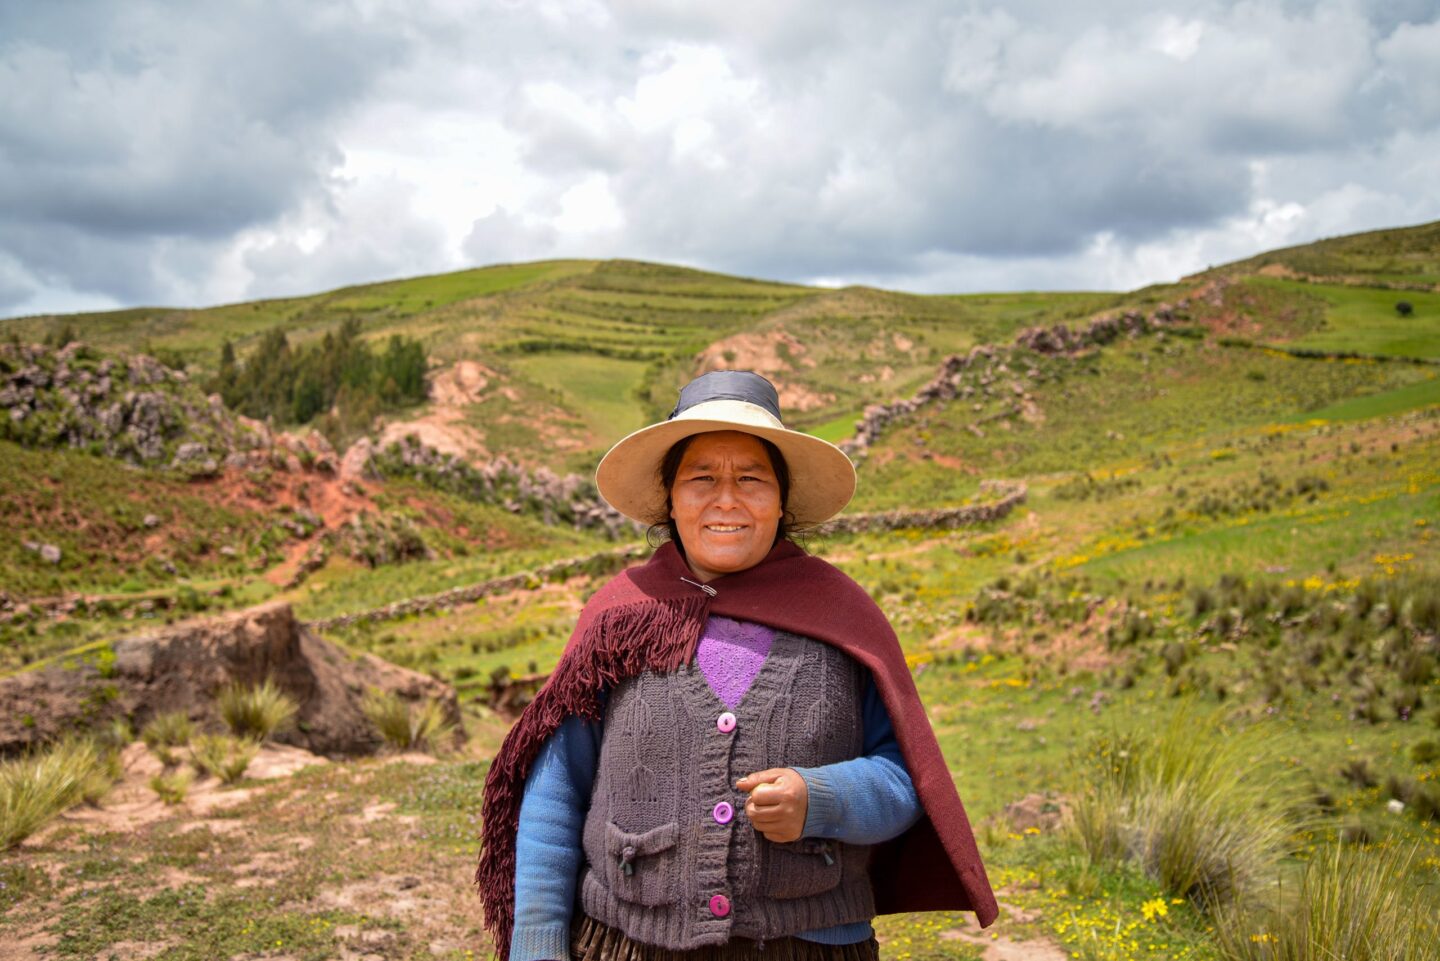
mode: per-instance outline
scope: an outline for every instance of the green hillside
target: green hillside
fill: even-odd
[[[1297,273],[1323,278],[1381,285],[1388,284],[1435,288],[1440,280],[1440,222],[1405,228],[1379,230],[1327,239],[1304,245],[1272,251],[1220,268],[1223,272],[1234,274],[1258,273],[1267,267],[1280,266]]]
[[[97,835],[70,824],[0,867],[0,937],[50,938],[47,957],[96,957],[150,943],[157,957],[344,957],[372,944],[387,957],[468,959],[483,952],[471,901],[462,897],[487,761],[508,723],[488,706],[496,683],[553,668],[583,602],[643,535],[596,514],[585,476],[609,443],[669,410],[677,386],[708,367],[758,367],[780,385],[792,423],[852,446],[861,483],[847,515],[986,505],[1023,488],[1019,506],[987,522],[805,535],[805,545],[856,578],[892,619],[1006,908],[994,939],[951,914],[886,917],[876,925],[886,958],[977,961],[996,945],[1037,958],[1261,961],[1297,936],[1303,904],[1390,903],[1366,937],[1432,958],[1440,906],[1440,260],[1440,223],[1346,237],[1262,255],[1175,283],[1134,292],[923,296],[864,288],[818,289],[626,261],[573,261],[496,267],[208,310],[150,310],[0,321],[0,339],[52,340],[67,324],[106,357],[156,349],[203,384],[227,338],[243,359],[277,325],[302,344],[357,320],[366,339],[417,338],[429,355],[430,402],[373,425],[373,441],[400,425],[465,449],[451,458],[418,441],[389,448],[364,474],[341,477],[340,454],[298,425],[233,465],[187,473],[67,446],[63,432],[18,431],[29,447],[0,440],[0,673],[97,655],[107,640],[150,624],[282,597],[354,653],[369,652],[455,684],[474,735],[464,750],[425,767],[346,761],[276,781],[245,780],[246,800],[221,817],[184,810],[140,829]],[[475,603],[445,593],[521,574]],[[304,836],[307,858],[256,862],[247,845],[293,854]],[[1308,956],[1360,956],[1324,943]]]
[[[584,467],[620,435],[669,408],[676,388],[695,374],[697,357],[709,349],[711,365],[760,365],[803,397],[792,418],[801,427],[850,422],[871,399],[906,396],[925,381],[945,354],[1007,337],[1022,326],[1072,321],[1121,302],[1114,294],[1046,295],[918,296],[859,288],[830,291],[627,261],[605,261],[504,266],[344,289],[311,297],[240,304],[203,310],[146,309],[0,321],[0,332],[29,340],[52,338],[67,329],[99,349],[151,350],[175,359],[201,380],[215,372],[222,343],[231,340],[242,363],[266,332],[279,328],[296,344],[308,343],[354,319],[373,342],[399,334],[422,342],[437,372],[461,360],[478,362],[494,375],[462,413],[468,425],[493,448],[561,469]],[[851,369],[857,363],[870,369],[856,378]]]

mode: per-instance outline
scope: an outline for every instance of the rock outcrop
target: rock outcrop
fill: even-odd
[[[455,692],[449,685],[366,654],[357,658],[311,631],[295,618],[289,604],[275,603],[224,616],[182,623],[154,633],[123,638],[0,681],[0,754],[10,754],[72,732],[126,717],[137,730],[157,714],[181,710],[203,728],[222,729],[216,702],[219,691],[230,683],[257,684],[269,677],[299,705],[294,725],[274,738],[321,755],[338,756],[374,753],[382,744],[361,709],[362,700],[372,688],[415,702],[431,698],[444,704],[448,720],[459,728],[461,719]]]
[[[207,398],[183,371],[173,370],[144,353],[122,358],[104,357],[81,342],[73,341],[59,350],[40,345],[0,344],[0,437],[29,446],[79,448],[141,464],[163,464],[190,474],[211,474],[229,452],[262,446],[265,439],[250,423],[229,413],[216,399]]]

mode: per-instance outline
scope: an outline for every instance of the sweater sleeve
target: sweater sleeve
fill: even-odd
[[[527,778],[518,823],[516,850],[515,919],[509,961],[569,961],[570,925],[583,854],[581,835],[598,761],[601,725],[570,716],[543,745]]]
[[[796,770],[806,780],[808,805],[803,837],[836,839],[844,843],[876,844],[904,834],[919,818],[923,811],[902,756],[890,717],[872,677],[867,679],[862,705],[863,755],[848,761]]]

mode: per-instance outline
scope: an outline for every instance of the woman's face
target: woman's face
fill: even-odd
[[[760,562],[771,550],[783,512],[779,484],[764,446],[755,436],[737,431],[720,431],[696,435],[684,453],[670,493],[671,511],[689,566],[702,582],[747,569]]]

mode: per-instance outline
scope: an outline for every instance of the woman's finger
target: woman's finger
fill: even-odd
[[[792,796],[783,786],[775,784],[761,784],[751,792],[749,802],[760,807],[771,807],[783,804],[788,799]]]
[[[782,780],[784,776],[790,773],[788,769],[767,769],[762,771],[746,775],[737,782],[737,789],[746,792],[751,792],[761,785]]]

